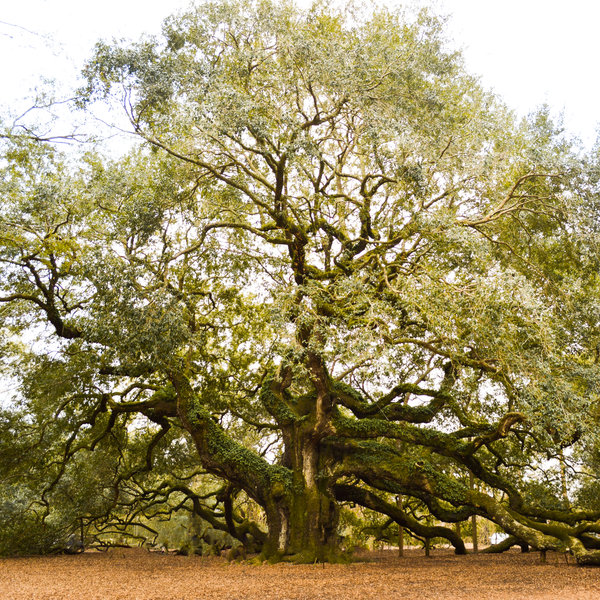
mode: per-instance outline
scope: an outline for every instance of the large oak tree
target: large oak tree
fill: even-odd
[[[319,6],[303,11],[288,3],[211,1],[165,22],[162,38],[126,45],[100,43],[87,67],[79,104],[87,111],[110,103],[123,112],[140,144],[123,159],[110,162],[91,155],[64,158],[38,141],[7,136],[0,215],[1,305],[6,370],[21,383],[18,406],[6,412],[2,446],[6,471],[33,472],[25,464],[36,448],[47,453],[42,506],[64,479],[73,478],[98,451],[115,472],[103,474],[111,493],[92,503],[96,483],[87,478],[84,513],[90,518],[141,502],[166,502],[171,496],[271,559],[334,560],[339,554],[338,519],[343,503],[364,506],[425,537],[444,536],[462,553],[465,545],[452,527],[432,526],[417,518],[426,512],[448,524],[480,514],[535,549],[570,549],[581,563],[600,563],[600,507],[594,495],[597,453],[599,322],[596,174],[592,160],[575,153],[544,110],[522,122],[464,70],[460,55],[448,50],[441,21],[426,12],[413,16],[382,10],[369,15]],[[211,505],[190,482],[200,471],[224,483]],[[262,508],[264,523],[238,508],[240,493]],[[397,495],[420,502],[421,512],[410,514],[394,501]]]

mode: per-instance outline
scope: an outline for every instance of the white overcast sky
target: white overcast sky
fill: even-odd
[[[456,46],[463,49],[469,70],[480,76],[485,86],[493,89],[522,116],[544,103],[549,103],[554,114],[564,113],[566,127],[582,139],[588,147],[595,141],[600,115],[598,64],[600,56],[600,36],[597,32],[600,21],[600,0],[454,0],[411,0],[417,4],[432,4],[437,11],[451,16],[448,31]],[[136,38],[143,32],[158,33],[163,18],[189,4],[189,0],[103,0],[99,3],[75,0],[0,0],[0,115],[10,108],[15,112],[17,103],[44,78],[72,84],[96,39]]]

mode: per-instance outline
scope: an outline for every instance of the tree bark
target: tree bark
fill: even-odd
[[[403,525],[399,524],[398,527],[398,556],[403,558],[404,552],[404,529]],[[402,510],[402,496],[396,496],[396,502],[399,509]]]
[[[473,553],[477,554],[479,550],[478,545],[478,537],[477,518],[475,513],[471,517],[472,533],[472,537]],[[473,489],[475,488],[474,483],[474,478],[473,473],[469,470],[469,480],[470,488]]]

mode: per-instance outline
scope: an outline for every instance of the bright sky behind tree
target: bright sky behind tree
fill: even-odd
[[[600,18],[600,3],[589,0],[508,0],[493,2],[481,0],[415,0],[415,5],[432,4],[435,11],[450,15],[448,31],[456,47],[463,48],[469,70],[480,75],[485,86],[493,88],[519,114],[524,115],[545,102],[556,116],[562,112],[568,130],[581,138],[588,147],[594,143],[600,118],[600,84],[596,75],[595,63],[600,53],[600,40],[596,31]],[[90,55],[93,44],[99,39],[125,38],[136,39],[144,32],[158,33],[163,18],[189,5],[188,0],[107,0],[90,3],[77,0],[23,0],[4,4],[0,10],[0,51],[3,58],[0,64],[0,112],[5,113],[7,106],[16,113],[21,100],[45,78],[72,86],[83,63]]]

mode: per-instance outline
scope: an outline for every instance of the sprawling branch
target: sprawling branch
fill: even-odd
[[[334,487],[334,494],[339,501],[353,502],[382,514],[385,514],[392,518],[399,525],[405,527],[416,534],[426,538],[442,537],[448,539],[455,549],[455,554],[466,554],[464,543],[460,536],[455,532],[448,528],[440,526],[429,526],[422,523],[411,517],[398,507],[385,501],[369,490],[353,486],[339,484]]]

